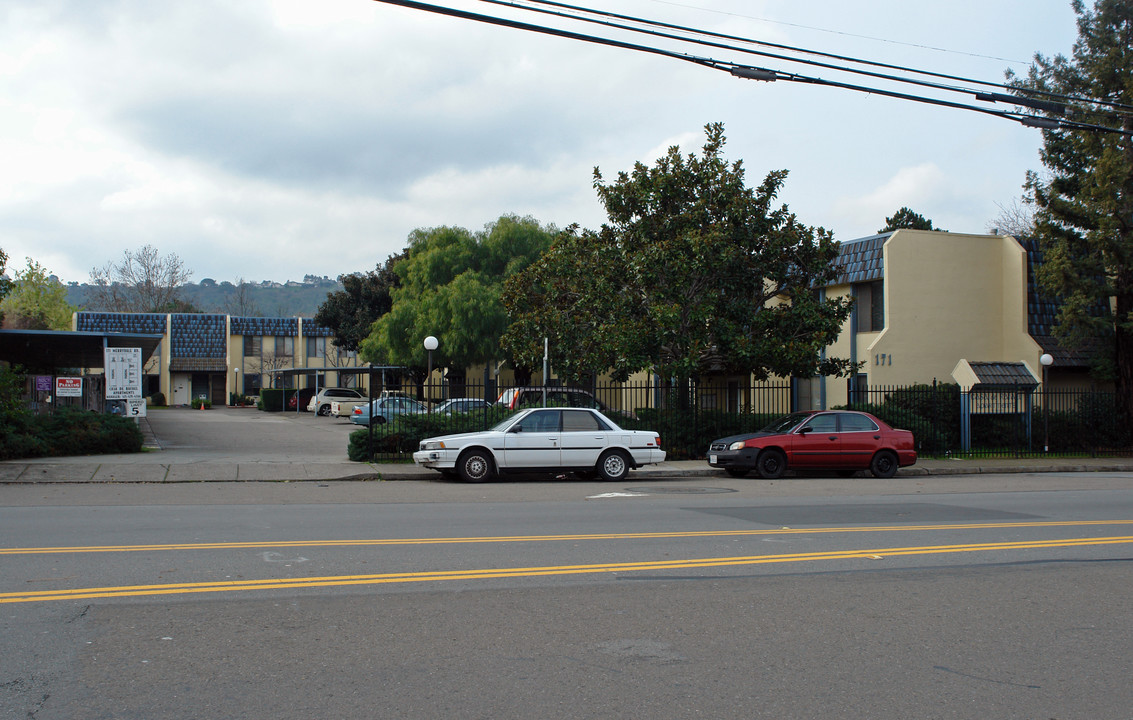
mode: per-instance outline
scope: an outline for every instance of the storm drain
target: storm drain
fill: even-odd
[[[727,493],[738,492],[734,489],[726,488],[689,487],[663,486],[665,487],[646,487],[626,488],[626,492],[657,494],[708,494]]]

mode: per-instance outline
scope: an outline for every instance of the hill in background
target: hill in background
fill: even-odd
[[[290,281],[283,283],[264,281],[256,283],[246,282],[238,285],[227,281],[217,282],[209,277],[196,284],[185,284],[181,290],[181,299],[200,312],[227,314],[235,316],[270,317],[313,317],[319,306],[325,301],[328,294],[342,290],[343,286],[335,280],[309,275],[302,282]],[[100,311],[104,308],[93,307],[88,300],[89,284],[70,283],[66,286],[68,302],[84,310]]]

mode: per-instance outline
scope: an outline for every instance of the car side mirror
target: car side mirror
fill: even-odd
[[[808,426],[803,426],[805,427],[800,428],[798,432],[800,434],[805,434],[809,433],[813,431],[813,428],[812,428]]]

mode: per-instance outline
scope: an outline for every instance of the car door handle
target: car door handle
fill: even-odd
[[[833,441],[837,440],[837,436],[830,436],[827,438],[831,441]]]

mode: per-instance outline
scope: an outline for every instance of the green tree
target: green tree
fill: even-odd
[[[640,163],[608,185],[596,168],[594,185],[610,219],[598,232],[565,232],[551,252],[508,285],[507,301],[513,317],[506,344],[522,361],[533,361],[534,339],[550,338],[556,367],[594,372],[611,369],[620,376],[649,367],[665,377],[683,379],[725,371],[750,372],[757,377],[847,374],[850,361],[820,356],[820,351],[835,340],[850,310],[849,300],[822,298],[818,290],[834,278],[838,248],[829,231],[803,226],[786,206],[772,207],[787,171],[771,172],[757,190],[746,187],[742,162],[728,164],[721,154],[725,141],[722,124],[708,124],[702,156],[683,156],[675,146],[651,168]]]
[[[939,229],[933,227],[932,221],[917,213],[907,207],[902,207],[892,216],[886,219],[886,226],[878,231],[878,234],[895,231],[901,229],[929,230],[930,231]]]
[[[66,302],[66,288],[42,266],[28,257],[25,271],[17,271],[10,292],[0,303],[3,313],[12,327],[22,329],[45,330],[70,330],[72,315],[77,309]]]
[[[1034,208],[1035,233],[1045,256],[1039,279],[1047,292],[1062,299],[1054,332],[1067,346],[1103,348],[1095,372],[1114,378],[1126,424],[1133,421],[1133,110],[1133,6],[1126,0],[1098,0],[1090,12],[1080,0],[1074,0],[1079,36],[1069,58],[1061,55],[1050,58],[1037,54],[1026,79],[1008,74],[1020,96],[1049,92],[1072,97],[1073,120],[1108,127],[1120,127],[1123,134],[1073,129],[1044,129],[1040,158],[1046,173],[1028,172],[1025,187]]]
[[[336,345],[344,350],[357,352],[370,333],[371,327],[376,320],[390,311],[393,303],[392,292],[400,283],[394,268],[396,264],[407,256],[403,253],[388,257],[384,264],[377,265],[376,269],[368,272],[342,275],[337,279],[343,286],[343,290],[327,294],[326,300],[319,306],[314,318],[318,324],[333,331]]]
[[[7,277],[6,268],[8,257],[4,250],[0,247],[0,302],[9,294],[11,287],[11,280]],[[4,316],[2,309],[0,309],[0,326],[3,326]]]
[[[504,280],[533,262],[551,243],[555,229],[541,227],[535,219],[506,215],[475,234],[462,228],[448,227],[415,230],[410,236],[405,258],[394,266],[399,285],[393,289],[391,310],[377,319],[362,346],[361,357],[368,361],[421,368],[427,364],[427,354],[421,342],[431,334],[439,339],[439,347],[433,356],[434,367],[453,366],[463,368],[471,364],[504,358],[500,339],[507,325],[507,317],[501,301]]]

